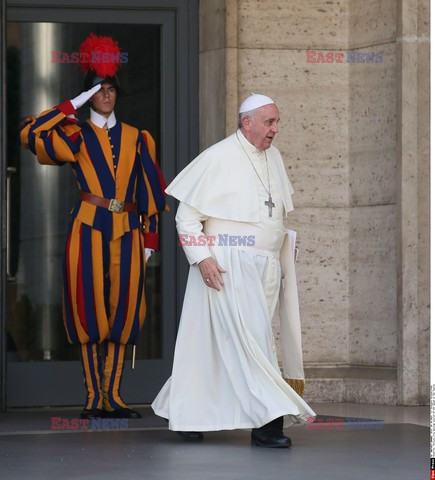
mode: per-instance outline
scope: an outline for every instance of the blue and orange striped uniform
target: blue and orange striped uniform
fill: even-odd
[[[137,212],[113,212],[103,207],[79,200],[72,210],[69,234],[66,245],[63,269],[63,304],[64,322],[69,342],[82,344],[81,351],[89,397],[93,397],[87,406],[102,403],[98,392],[103,384],[110,384],[110,377],[123,362],[125,344],[134,343],[146,316],[145,289],[145,267],[144,246],[156,250],[158,246],[158,212],[165,210],[166,204],[164,191],[165,185],[156,160],[154,140],[148,132],[139,130],[119,121],[108,131],[95,125],[89,120],[80,124],[66,116],[75,112],[71,102],[67,101],[56,107],[42,113],[37,117],[28,117],[21,127],[20,144],[34,152],[40,164],[51,165],[71,164],[80,190],[108,199],[116,199],[137,205]],[[117,351],[110,353],[118,359],[102,381],[102,367],[98,359],[98,344],[106,340],[113,345],[106,348],[106,352],[116,347]],[[140,214],[143,218],[144,234],[141,229]],[[113,363],[106,355],[106,362]]]

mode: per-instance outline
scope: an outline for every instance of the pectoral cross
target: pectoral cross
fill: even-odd
[[[265,201],[264,203],[267,207],[268,205],[269,213],[269,217],[272,217],[272,208],[275,207],[275,204],[273,203],[271,195],[269,193],[269,197],[268,201]]]

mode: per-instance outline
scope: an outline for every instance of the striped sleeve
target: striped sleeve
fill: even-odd
[[[166,201],[166,195],[164,191],[166,185],[156,159],[156,149],[154,140],[149,132],[143,131],[139,134],[138,151],[138,156],[140,163],[137,191],[137,196],[138,212],[143,216],[144,240],[144,246],[158,251],[158,225],[159,221],[158,212],[167,210]]]
[[[49,165],[60,165],[66,162],[76,162],[75,154],[79,152],[81,141],[80,128],[75,121],[70,120],[67,116],[75,111],[70,102],[67,101],[56,107],[41,113],[38,117],[28,117],[21,126],[20,135],[20,142],[23,147],[32,151],[37,157],[39,163]]]

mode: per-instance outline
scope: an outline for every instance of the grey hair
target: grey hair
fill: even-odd
[[[255,111],[258,109],[254,109],[246,112],[239,113],[239,120],[238,127],[241,129],[243,127],[243,123],[242,122],[244,117],[248,117],[252,120],[251,121],[253,120],[255,116]]]

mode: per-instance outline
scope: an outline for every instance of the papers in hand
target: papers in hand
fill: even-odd
[[[296,244],[297,232],[289,229],[287,229],[287,234],[288,234],[291,246],[291,249],[293,254],[294,262],[296,263],[298,258],[299,250],[296,246]]]

